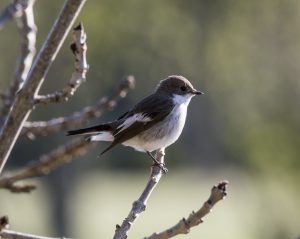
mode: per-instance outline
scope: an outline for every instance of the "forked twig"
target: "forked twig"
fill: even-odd
[[[88,106],[84,108],[80,111],[74,113],[69,116],[56,118],[46,121],[25,122],[24,127],[22,131],[23,134],[27,134],[29,137],[33,137],[36,135],[46,135],[50,133],[59,132],[67,129],[74,128],[79,126],[86,121],[96,117],[100,117],[105,110],[112,110],[116,106],[118,99],[122,98],[126,96],[129,90],[134,88],[135,81],[133,76],[126,76],[120,83],[115,91],[111,96],[107,97],[102,97],[96,104],[92,106]]]
[[[210,213],[214,205],[221,200],[225,198],[227,194],[226,189],[228,183],[227,181],[223,181],[216,185],[212,187],[211,193],[207,201],[203,205],[197,212],[192,212],[187,219],[183,218],[175,225],[159,233],[154,233],[150,236],[143,239],[167,239],[182,234],[186,234],[190,232],[190,228],[197,226],[203,222],[203,217]],[[138,217],[146,208],[147,201],[158,182],[163,174],[163,170],[158,166],[152,167],[150,176],[146,186],[143,192],[139,198],[133,203],[133,207],[129,213],[128,217],[126,217],[121,225],[117,225],[114,237],[114,239],[123,239],[127,238],[128,233],[131,227]],[[0,228],[0,238],[7,239],[57,239],[59,238],[44,237],[23,233],[3,229],[8,222],[7,217],[1,217],[4,218],[2,225],[3,225],[2,230]],[[157,158],[162,164],[164,160],[164,152],[162,149],[157,155]]]
[[[35,103],[41,103],[45,104],[50,103],[57,103],[61,102],[68,101],[70,97],[74,95],[75,92],[78,88],[86,79],[86,74],[89,68],[86,57],[87,45],[86,41],[87,37],[86,33],[84,30],[82,23],[81,22],[78,26],[73,29],[73,41],[70,47],[75,57],[75,69],[69,82],[66,87],[59,91],[57,91],[51,94],[43,95],[39,95],[35,96]]]
[[[4,188],[16,193],[30,192],[36,188],[36,186],[32,184],[18,184],[17,181],[40,176],[47,174],[58,167],[72,160],[73,156],[84,154],[88,148],[96,143],[89,142],[82,138],[78,138],[71,141],[66,144],[58,147],[51,152],[40,157],[40,159],[36,162],[32,162],[15,172],[7,173],[4,176],[0,177],[0,188]],[[108,99],[105,96],[102,101],[98,104],[94,106],[84,108],[81,112],[75,113],[69,117],[54,119],[42,124],[35,125],[27,129],[27,134],[46,134],[77,125],[90,118],[94,117],[98,117],[102,114],[104,110],[111,110],[116,106],[118,98],[125,97],[129,89],[132,89],[134,85],[134,80],[133,76],[129,76],[122,80],[115,93]]]
[[[228,186],[228,181],[222,181],[217,185],[213,186],[212,190],[211,188],[211,193],[209,198],[197,212],[192,212],[187,219],[184,218],[180,220],[177,224],[159,233],[155,233],[148,237],[143,238],[146,239],[167,239],[176,236],[180,234],[185,234],[189,233],[191,227],[194,227],[198,225],[203,222],[203,217],[210,213],[214,205],[221,200],[225,198],[227,194],[226,189],[227,184]]]

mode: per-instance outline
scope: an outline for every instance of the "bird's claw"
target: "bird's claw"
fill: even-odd
[[[165,174],[169,171],[168,170],[165,166],[165,164],[160,162],[148,151],[145,152],[152,158],[153,162],[153,166],[157,166],[161,169],[164,174]]]
[[[160,163],[155,161],[153,164],[153,166],[156,166],[160,168],[165,175],[168,171],[168,169],[166,168],[164,163]]]

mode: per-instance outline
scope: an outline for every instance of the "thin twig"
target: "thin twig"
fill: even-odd
[[[70,97],[74,95],[75,92],[78,88],[86,79],[86,74],[89,67],[86,58],[87,45],[86,40],[87,37],[81,22],[78,26],[73,29],[73,41],[70,47],[75,57],[75,69],[69,82],[66,87],[64,87],[61,91],[57,91],[51,94],[43,95],[39,95],[35,96],[35,103],[43,103],[43,104],[64,102],[69,100]]]
[[[130,89],[134,88],[135,81],[133,76],[127,76],[122,80],[113,94],[109,97],[104,97],[98,101],[95,105],[91,106],[87,106],[80,111],[74,113],[69,116],[56,118],[46,121],[25,122],[24,127],[22,133],[25,134],[31,138],[37,135],[46,135],[50,133],[59,132],[68,129],[77,127],[88,120],[96,117],[100,117],[105,110],[112,110],[116,105],[118,99],[125,97]]]
[[[66,0],[64,5],[51,30],[39,53],[36,58],[25,82],[22,88],[17,93],[12,107],[6,120],[4,125],[1,130],[0,135],[0,175],[20,133],[24,123],[30,115],[34,105],[34,97],[38,94],[39,90],[43,83],[44,79],[71,27],[86,0]]]
[[[12,105],[15,96],[17,92],[22,86],[27,76],[31,66],[35,52],[36,36],[37,28],[35,24],[33,11],[33,7],[35,0],[26,0],[21,1],[15,1],[13,5],[18,7],[13,8],[18,9],[19,13],[14,15],[16,15],[19,17],[15,17],[20,36],[21,42],[21,53],[17,61],[15,72],[10,87],[9,92],[3,96],[3,101],[4,103],[0,113],[0,125],[2,125]]]
[[[154,165],[151,167],[151,171],[149,179],[145,188],[139,198],[133,203],[132,208],[128,215],[123,221],[121,225],[117,225],[113,239],[123,239],[127,238],[128,233],[131,228],[131,227],[136,220],[139,215],[146,209],[147,202],[152,192],[158,183],[160,179],[163,174],[163,170],[160,166]],[[161,149],[156,152],[156,158],[159,163],[164,164],[164,154],[165,156],[164,148]]]
[[[10,190],[11,192],[18,193],[30,192],[37,187],[31,184],[24,184],[20,185],[15,183],[21,180],[40,176],[48,174],[52,171],[58,167],[62,165],[70,162],[75,156],[82,155],[86,153],[88,148],[96,144],[81,138],[76,138],[65,145],[61,146],[49,153],[41,156],[38,161],[30,162],[22,168],[14,172],[6,174],[0,178],[0,188],[4,188]]]
[[[39,236],[31,234],[18,232],[10,230],[3,229],[5,230],[0,231],[0,238],[3,239],[68,239],[64,237],[51,237]]]
[[[191,227],[194,227],[198,225],[203,222],[203,217],[207,215],[207,214],[211,212],[213,206],[219,201],[225,198],[227,194],[226,189],[227,184],[228,186],[228,181],[223,181],[216,185],[211,189],[211,194],[209,198],[197,212],[192,212],[187,219],[183,218],[175,225],[162,232],[158,233],[155,233],[148,237],[143,238],[146,239],[167,239],[175,236],[181,234],[185,234],[189,233]]]

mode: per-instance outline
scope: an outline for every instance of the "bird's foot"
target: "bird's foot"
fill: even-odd
[[[153,166],[158,166],[163,172],[165,175],[168,171],[168,170],[165,166],[165,164],[160,162],[148,151],[147,150],[147,154],[150,156],[154,163],[153,162]]]
[[[152,166],[156,166],[160,168],[165,175],[168,171],[168,169],[166,168],[164,163],[160,163],[156,161],[155,161]]]

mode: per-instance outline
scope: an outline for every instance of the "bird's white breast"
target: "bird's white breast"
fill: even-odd
[[[158,149],[164,147],[166,147],[174,143],[179,137],[183,129],[185,123],[187,111],[187,107],[193,95],[180,96],[182,95],[174,95],[173,100],[175,105],[173,109],[167,117],[163,121],[159,122],[149,129],[138,135],[128,140],[123,143],[124,145],[132,147],[139,151],[144,151],[142,152],[148,151],[150,152]]]
[[[177,104],[181,105],[184,104],[182,105],[186,105],[186,108],[190,102],[191,99],[194,95],[191,94],[181,95],[174,94],[173,97],[173,101],[175,105],[179,105]]]

